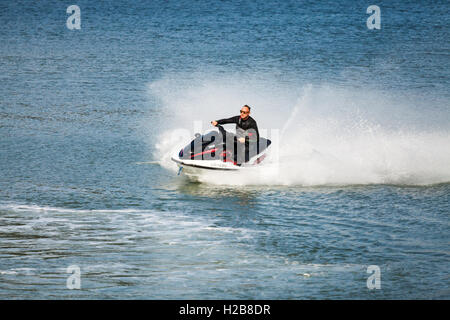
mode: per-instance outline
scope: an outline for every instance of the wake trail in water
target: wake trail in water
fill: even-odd
[[[171,116],[172,128],[161,128],[155,156],[165,168],[176,171],[176,166],[169,158],[191,140],[195,132],[212,130],[209,121],[236,115],[243,104],[252,105],[252,117],[256,119],[262,136],[270,137],[274,132],[278,132],[280,139],[271,145],[271,157],[259,168],[236,173],[207,173],[199,179],[204,182],[237,185],[254,184],[277,185],[340,185],[373,184],[425,185],[450,182],[450,139],[448,101],[433,101],[417,96],[402,95],[397,92],[386,92],[338,87],[330,85],[295,84],[275,83],[270,79],[244,79],[236,75],[214,77],[201,74],[188,81],[174,75],[149,84],[149,93],[157,97],[161,111],[177,110]]]

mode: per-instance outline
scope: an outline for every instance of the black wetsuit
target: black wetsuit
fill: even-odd
[[[235,116],[227,119],[216,120],[219,125],[225,124],[229,124],[236,123],[236,136],[239,138],[245,136],[246,142],[251,141],[258,141],[259,137],[258,127],[256,122],[253,118],[249,116],[245,121],[239,116]]]
[[[234,150],[240,150],[237,146],[237,138],[245,137],[245,158],[238,157],[239,152],[233,152],[234,161],[239,165],[244,161],[248,161],[253,155],[258,153],[258,149],[259,133],[257,125],[255,120],[249,116],[244,120],[239,116],[235,116],[230,118],[225,119],[217,120],[217,123],[221,125],[224,124],[236,124],[236,136],[234,136]],[[250,142],[253,144],[250,147]]]

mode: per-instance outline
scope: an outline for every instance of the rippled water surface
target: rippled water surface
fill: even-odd
[[[58,1],[41,1],[39,7],[27,0],[0,3],[0,162],[0,299],[449,299],[450,239],[450,103],[449,6],[446,1],[401,3],[396,1],[378,2],[382,15],[381,30],[367,30],[367,2],[263,1],[116,1],[112,3],[77,1],[81,11],[81,30],[66,29],[67,5]],[[209,120],[234,116],[242,104],[250,104],[259,127],[275,140],[270,166],[236,175],[212,174],[193,181],[177,171],[169,156],[188,141],[180,133],[209,130]],[[68,266],[80,267],[81,290],[67,289]],[[367,289],[368,267],[375,264],[380,269],[381,289]]]

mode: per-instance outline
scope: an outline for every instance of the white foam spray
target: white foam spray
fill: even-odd
[[[275,151],[278,157],[273,157],[258,169],[242,171],[235,174],[211,172],[199,178],[203,182],[235,185],[252,184],[281,185],[340,185],[363,184],[392,184],[423,185],[450,182],[450,131],[445,118],[449,119],[448,110],[440,105],[430,105],[426,99],[368,89],[358,90],[323,84],[317,85],[299,83],[275,82],[269,77],[244,77],[240,75],[206,76],[202,73],[185,78],[181,75],[166,77],[149,85],[149,93],[157,99],[162,121],[171,125],[161,129],[156,149],[155,159],[160,159],[161,165],[175,172],[176,166],[169,159],[191,140],[196,129],[213,130],[209,121],[237,115],[242,104],[252,105],[252,117],[257,120],[260,131],[266,129],[268,133],[276,129],[280,134],[280,142],[272,146],[272,157]]]

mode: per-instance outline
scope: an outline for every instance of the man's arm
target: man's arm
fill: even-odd
[[[230,118],[225,119],[221,119],[216,121],[218,125],[219,124],[221,125],[224,124],[228,124],[233,123],[237,124],[239,119],[239,116],[235,116]]]

